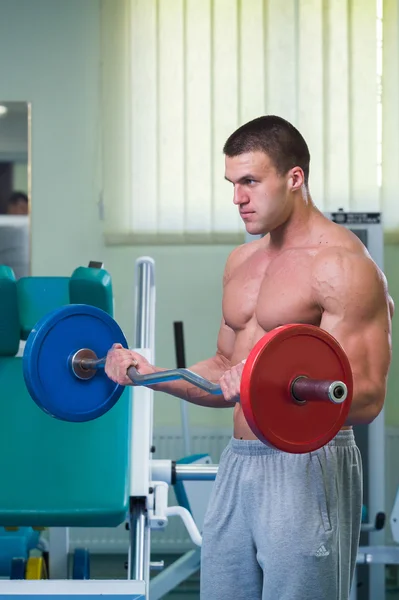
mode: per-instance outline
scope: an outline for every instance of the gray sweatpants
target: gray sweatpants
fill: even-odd
[[[222,454],[218,473],[204,522],[201,564],[201,600],[325,600],[348,600],[355,566],[360,532],[362,499],[362,467],[360,453],[351,430],[340,431],[331,442],[317,451],[305,454],[288,454],[270,448],[258,441],[232,440]]]

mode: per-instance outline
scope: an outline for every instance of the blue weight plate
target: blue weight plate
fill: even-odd
[[[107,377],[103,368],[99,368],[92,379],[82,380],[76,377],[71,368],[71,358],[79,349],[88,348],[94,351],[99,358],[104,357],[115,342],[127,347],[127,342],[121,329],[111,316],[97,307],[81,304],[63,306],[53,311],[40,320],[30,334],[25,347],[23,359],[23,369],[26,386],[32,398],[40,408],[55,418],[73,422],[83,422],[98,418],[112,408],[120,397],[124,388],[113,382]]]
[[[88,550],[81,548],[77,548],[74,553],[73,561],[73,565],[72,580],[90,580],[90,554]]]

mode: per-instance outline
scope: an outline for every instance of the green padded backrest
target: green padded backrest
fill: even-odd
[[[14,274],[11,268],[4,265],[0,265],[0,356],[13,356],[18,353],[20,338],[20,325],[18,309],[17,292],[17,286]]]
[[[18,280],[17,287],[20,320],[21,326],[21,339],[26,340],[37,321],[53,310],[63,305],[70,304],[87,304],[95,306],[113,316],[113,305],[112,282],[109,274],[106,270],[87,267],[78,267],[70,277],[25,277]]]
[[[18,300],[21,329],[21,339],[25,341],[38,320],[51,311],[63,305],[69,304],[69,277],[22,277],[17,282]]]
[[[129,432],[131,404],[130,400],[131,388],[127,388],[118,402],[109,412],[98,419],[85,423],[68,423],[54,419],[40,410],[29,395],[23,378],[22,359],[18,357],[1,357],[1,348],[14,356],[18,350],[19,338],[26,339],[37,321],[54,309],[70,303],[93,304],[112,314],[113,308],[111,279],[106,271],[81,267],[70,277],[24,277],[15,282],[12,273],[3,268],[0,272],[0,309],[0,387],[1,391],[0,414],[0,478],[3,483],[0,487],[0,526],[92,526],[113,527],[123,522],[127,514],[129,493],[128,482]]]
[[[39,409],[29,395],[25,386],[22,373],[22,358],[0,358],[0,385],[2,400],[0,404],[0,476],[3,483],[0,487],[0,526],[91,526],[114,527],[123,522],[127,514],[129,493],[128,480],[129,432],[131,404],[130,400],[131,388],[127,388],[118,403],[107,413],[100,418],[87,423],[68,423],[54,419]]]
[[[69,300],[71,304],[89,304],[97,307],[103,310],[113,317],[113,303],[112,282],[109,273],[103,269],[99,269],[90,267],[79,267],[73,273],[69,282]]]

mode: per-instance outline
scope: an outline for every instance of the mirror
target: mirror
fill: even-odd
[[[17,279],[21,277],[30,275],[30,192],[31,188],[30,173],[30,104],[25,102],[5,102],[0,101],[0,265],[7,265],[12,268]]]

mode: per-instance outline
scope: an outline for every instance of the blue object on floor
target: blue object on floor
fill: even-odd
[[[90,554],[87,549],[77,548],[74,553],[73,562],[73,568],[72,579],[77,580],[86,580],[90,579]]]
[[[40,537],[40,532],[34,530],[30,527],[20,527],[15,530],[9,531],[0,526],[0,577],[10,577],[11,564],[13,558],[21,558],[27,560],[29,556],[29,552],[37,547]]]
[[[24,580],[25,578],[26,564],[26,560],[23,558],[13,558],[11,562],[10,579],[13,580]]]

